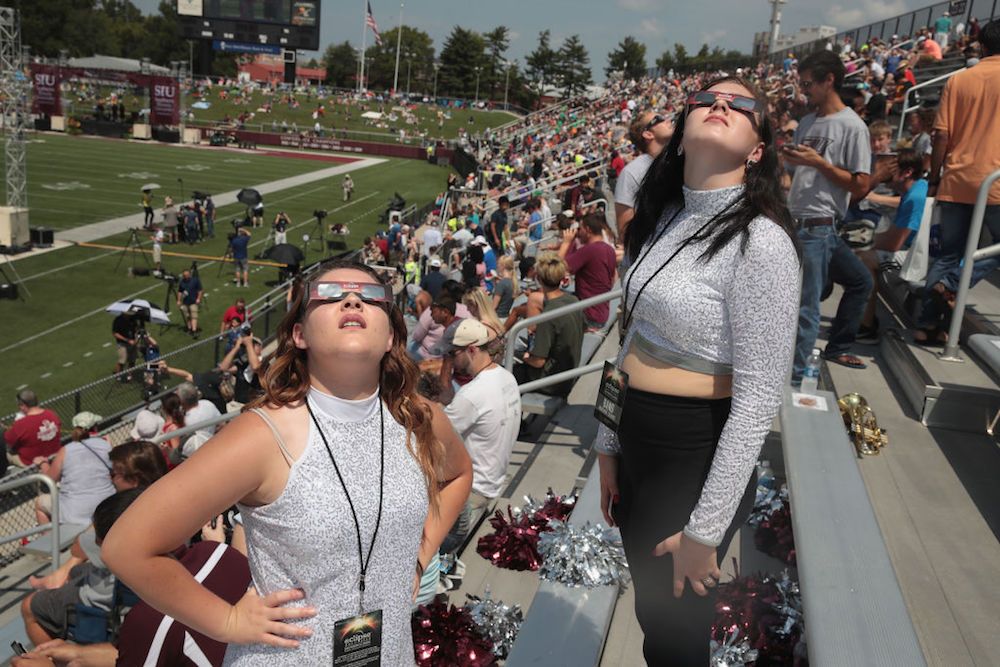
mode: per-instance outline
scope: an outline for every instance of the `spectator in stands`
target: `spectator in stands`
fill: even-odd
[[[251,333],[240,337],[235,345],[220,362],[218,367],[220,371],[229,375],[234,379],[233,400],[242,404],[248,403],[259,395],[262,391],[261,386],[260,370],[263,351],[262,341]]]
[[[228,307],[224,313],[220,323],[220,334],[225,333],[233,319],[237,319],[242,323],[251,321],[251,312],[246,306],[246,300],[242,297],[238,297],[232,306]]]
[[[515,376],[520,384],[539,379],[575,368],[579,366],[584,328],[583,312],[576,311],[537,325],[530,349],[523,354],[522,363],[515,367]],[[544,304],[542,312],[547,312],[576,303],[578,299],[560,288],[567,274],[566,262],[555,253],[546,252],[539,255],[535,264],[537,278],[542,290]],[[538,390],[542,393],[566,397],[572,388],[573,379]]]
[[[221,416],[220,411],[217,406],[201,397],[198,389],[191,381],[186,381],[177,386],[175,391],[179,398],[185,413],[185,423],[190,426],[196,425]],[[188,458],[215,434],[217,426],[212,424],[200,428],[192,435],[186,439],[178,453],[181,460]]]
[[[61,421],[56,413],[46,408],[39,407],[37,394],[28,387],[17,392],[16,399],[18,413],[23,416],[16,418],[13,424],[4,428],[4,439],[7,449],[7,463],[16,466],[28,466],[40,459],[46,458],[56,453],[61,447]]]
[[[845,72],[843,63],[830,52],[810,53],[799,66],[801,88],[815,110],[800,121],[793,144],[783,145],[783,157],[793,174],[787,205],[796,223],[803,253],[803,277],[798,339],[796,344],[792,381],[796,385],[800,382],[806,361],[814,349],[819,330],[821,296],[829,281],[845,287],[823,356],[827,360],[853,369],[863,369],[867,364],[848,352],[855,338],[873,285],[870,272],[837,233],[837,224],[845,218],[852,197],[859,199],[870,191],[871,154],[868,128],[855,112],[844,105],[839,94]]]
[[[445,330],[456,318],[461,319],[470,315],[463,304],[459,303],[450,294],[442,294],[431,305],[427,311],[428,317],[423,314],[412,334],[412,343],[418,346],[413,356],[416,361],[441,358],[442,354],[440,347],[440,342]],[[459,315],[459,306],[464,310]]]
[[[947,10],[934,22],[935,33],[934,36],[934,41],[937,42],[942,50],[947,50],[952,26],[952,20]]]
[[[88,525],[96,507],[102,500],[115,492],[110,475],[112,466],[109,459],[110,443],[103,438],[92,435],[87,428],[75,427],[71,433],[70,442],[61,448],[50,463],[44,459],[39,465],[40,472],[59,484],[59,522],[65,524]],[[35,512],[38,525],[52,521],[52,499],[50,494],[42,493],[35,500]]]
[[[564,231],[558,255],[566,261],[569,273],[575,276],[575,295],[581,300],[607,293],[612,289],[617,272],[617,261],[614,247],[605,242],[603,235],[605,222],[603,214],[591,213],[584,216],[578,228]],[[602,329],[609,317],[609,304],[605,302],[590,307],[584,310],[585,326],[588,331],[596,331]]]
[[[235,269],[234,282],[236,286],[248,287],[249,246],[251,235],[251,231],[245,226],[239,226],[236,235],[229,241],[229,251],[232,257]]]
[[[922,178],[923,163],[919,155],[912,148],[899,151],[897,174],[892,183],[893,187],[900,195],[898,206],[891,226],[887,231],[877,234],[872,248],[858,252],[859,257],[871,272],[874,281],[881,266],[888,265],[902,266],[906,251],[919,230],[925,206],[928,188],[926,180]],[[876,315],[876,294],[873,290],[858,333],[858,341],[864,343],[877,343],[879,331]]]
[[[56,638],[67,638],[69,612],[80,604],[110,613],[114,595],[115,577],[100,558],[100,547],[110,528],[143,490],[138,488],[115,493],[98,504],[93,515],[94,531],[92,540],[81,539],[81,546],[88,560],[73,568],[66,583],[57,589],[38,590],[28,595],[21,603],[21,612],[29,640],[37,646]]]
[[[141,441],[150,440],[161,434],[166,423],[165,418],[160,414],[144,408],[137,413],[134,420],[132,429],[129,430],[129,435],[133,441]],[[167,394],[170,396],[176,396],[172,394]]]
[[[933,128],[936,113],[934,109],[926,108],[921,108],[909,116],[909,128],[912,139],[911,147],[922,160],[922,173],[927,172],[930,168],[933,147],[930,132]]]
[[[382,610],[382,664],[399,664],[413,660],[409,613],[416,583],[466,502],[472,480],[471,464],[461,442],[441,409],[414,394],[419,372],[405,354],[406,327],[390,293],[375,271],[362,264],[330,263],[296,294],[292,314],[281,322],[277,352],[267,367],[266,395],[222,431],[194,457],[153,487],[108,535],[102,552],[108,564],[145,602],[200,633],[227,644],[228,664],[312,665],[330,661],[335,626],[345,615]],[[238,501],[247,533],[254,587],[235,606],[222,602],[166,553],[194,530]],[[353,535],[372,534],[370,559],[357,553]],[[168,511],[171,518],[154,531],[148,528]]]
[[[778,160],[765,97],[742,78],[728,77],[710,82],[692,95],[670,143],[652,165],[638,197],[637,213],[627,233],[626,250],[632,261],[624,282],[624,342],[616,366],[628,375],[628,386],[615,428],[602,424],[597,437],[604,518],[620,527],[635,588],[637,618],[645,634],[643,653],[649,665],[704,665],[709,659],[709,635],[715,615],[713,596],[708,595],[720,576],[718,562],[752,508],[756,488],[755,463],[780,403],[789,370],[798,312],[798,262],[793,224],[780,193]]]
[[[495,282],[492,298],[492,304],[498,317],[506,319],[510,312],[514,300],[520,293],[514,272],[514,256],[505,255],[498,260],[498,278]]]
[[[473,517],[487,510],[502,493],[510,456],[517,438],[521,417],[520,396],[514,376],[504,368],[496,364],[491,356],[490,343],[496,339],[496,334],[476,319],[468,318],[449,328],[443,340],[444,353],[451,363],[442,365],[440,401],[446,405],[444,411],[463,441],[471,459],[473,472],[472,491],[461,513],[441,547],[441,553],[454,553],[467,537]],[[471,379],[454,392],[450,372],[452,368],[457,374]]]
[[[508,216],[507,212],[511,206],[508,197],[504,195],[499,198],[498,203],[498,209],[491,215],[486,232],[486,238],[490,246],[497,255],[504,253],[504,233],[506,232],[508,223]]]
[[[941,252],[928,271],[923,305],[914,336],[916,342],[924,344],[944,344],[947,340],[948,318],[958,283],[974,205],[980,186],[988,175],[1000,167],[1000,114],[992,112],[1000,103],[1000,20],[995,20],[982,27],[979,37],[984,56],[979,64],[950,78],[945,85],[934,125],[934,138],[929,179],[929,196],[935,196],[941,212]],[[989,191],[983,223],[995,239],[1000,239],[1000,182],[995,182]],[[971,281],[973,286],[1000,265],[1000,258],[992,257],[974,263]]]
[[[421,281],[420,286],[421,290],[426,291],[431,298],[431,302],[438,298],[443,284],[447,278],[441,270],[442,264],[441,259],[435,258],[428,262],[428,270]]]
[[[629,127],[629,137],[638,154],[635,158],[626,165],[620,174],[614,193],[617,230],[619,238],[624,238],[629,223],[635,215],[635,197],[650,165],[670,140],[674,130],[674,124],[668,115],[650,110],[638,115]]]

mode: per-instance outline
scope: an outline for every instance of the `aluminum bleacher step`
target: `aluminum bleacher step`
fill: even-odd
[[[566,402],[564,398],[556,396],[552,396],[535,392],[526,393],[521,395],[522,412],[526,414],[538,414],[548,416],[554,415]]]
[[[42,535],[36,539],[21,547],[21,551],[26,554],[40,556],[46,558],[50,558],[52,553],[52,533],[50,532]],[[68,549],[75,539],[88,528],[88,525],[70,524],[61,523],[59,527],[59,546],[60,552]]]

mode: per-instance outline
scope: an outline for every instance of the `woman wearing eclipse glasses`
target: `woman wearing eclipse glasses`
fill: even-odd
[[[412,598],[422,573],[460,513],[471,488],[472,466],[462,443],[441,409],[416,395],[418,371],[405,352],[406,330],[402,314],[393,304],[392,293],[373,270],[361,264],[334,262],[322,268],[298,289],[279,328],[277,352],[264,363],[265,395],[163,480],[150,488],[115,525],[104,544],[104,556],[112,570],[149,604],[192,629],[229,644],[225,665],[311,665],[347,663],[361,651],[387,665],[414,664],[410,619]],[[210,592],[167,554],[203,525],[236,502],[240,504],[254,586],[236,605],[230,605]]]
[[[636,614],[645,634],[644,653],[648,665],[707,665],[719,565],[734,534],[750,513],[755,494],[757,457],[778,408],[790,368],[799,304],[799,262],[792,224],[779,187],[778,160],[764,96],[742,78],[725,77],[690,95],[668,145],[652,164],[637,197],[637,211],[624,240],[630,268],[623,278],[622,345],[616,367],[628,377],[617,419],[604,417],[597,439],[605,520],[620,527],[635,586]]]

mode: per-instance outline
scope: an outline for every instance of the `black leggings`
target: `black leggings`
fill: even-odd
[[[720,435],[729,415],[731,399],[698,399],[669,396],[628,389],[618,434],[621,447],[618,473],[619,503],[613,507],[614,518],[620,529],[634,584],[636,615],[645,636],[642,652],[649,666],[704,667],[709,663],[710,630],[714,619],[714,589],[705,597],[696,595],[686,581],[684,595],[678,599],[673,596],[673,566],[671,554],[656,557],[651,554],[658,543],[683,529],[697,503],[711,466]],[[746,486],[737,514],[717,549],[717,558],[722,559],[736,531],[744,523],[752,508],[756,486],[756,471]]]

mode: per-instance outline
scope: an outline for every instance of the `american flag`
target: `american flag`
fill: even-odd
[[[375,39],[376,46],[381,46],[382,42],[377,23],[373,15],[370,2],[368,2],[367,8],[366,25],[372,29]]]

